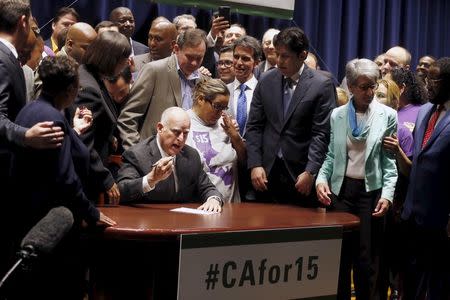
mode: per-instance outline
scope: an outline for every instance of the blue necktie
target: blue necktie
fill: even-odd
[[[193,88],[195,85],[195,79],[192,80],[184,79],[185,81],[185,88],[184,93],[182,96],[182,107],[184,110],[188,110],[192,108],[193,103],[192,98],[192,92]]]
[[[293,93],[293,89],[294,81],[290,78],[286,78],[285,81],[285,83],[283,91],[283,110],[285,116],[286,114],[288,109],[292,98]]]
[[[245,84],[241,84],[240,88],[240,92],[237,103],[237,110],[236,119],[238,123],[239,127],[239,131],[242,137],[243,135],[247,118],[247,99],[245,94],[245,90],[247,86]]]

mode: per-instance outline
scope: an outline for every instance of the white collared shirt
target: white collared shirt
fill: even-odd
[[[251,79],[250,79],[244,83],[247,87],[245,91],[245,93],[247,101],[247,118],[249,113],[252,99],[254,91],[258,82],[254,75],[252,75]],[[233,83],[233,91],[234,89],[233,97],[232,101],[233,101],[232,105],[233,111],[231,112],[234,118],[235,117],[237,116],[237,106],[238,100],[240,93],[240,88],[241,84],[236,78]]]
[[[298,85],[299,79],[301,75],[304,70],[304,68],[305,64],[302,64],[302,65],[298,72],[294,74],[294,75],[290,77],[292,80],[294,84],[293,85],[292,90],[295,90],[297,85]]]

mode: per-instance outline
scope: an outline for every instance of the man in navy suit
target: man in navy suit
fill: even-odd
[[[307,67],[304,62],[308,52],[308,38],[301,29],[294,27],[282,30],[274,39],[274,43],[277,54],[277,67],[264,73],[257,85],[253,95],[245,135],[247,143],[248,159],[248,167],[251,171],[251,178],[254,188],[261,193],[257,198],[263,201],[280,202],[311,206],[318,204],[312,192],[314,179],[324,160],[329,140],[329,119],[331,112],[335,105],[336,93],[331,79],[318,72]]]
[[[447,227],[450,210],[450,196],[448,188],[450,181],[450,57],[444,57],[432,64],[426,79],[430,103],[422,106],[417,118],[414,134],[414,156],[410,176],[410,182],[402,216],[406,222],[408,238],[406,253],[408,257],[404,283],[404,299],[449,299],[450,295],[450,251],[447,236]]]
[[[9,170],[11,158],[11,154],[15,147],[25,147],[42,148],[57,147],[61,145],[63,134],[60,127],[53,127],[53,122],[42,122],[35,125],[31,128],[25,128],[14,123],[15,118],[20,110],[26,103],[26,91],[24,75],[18,57],[28,57],[36,39],[35,35],[31,28],[31,12],[29,2],[21,0],[0,1],[0,130],[0,188],[2,192],[2,200],[0,210],[0,236],[2,236],[2,247],[0,247],[0,275],[4,273],[8,265],[9,235],[11,230],[8,226],[10,215],[10,207],[13,203],[8,191],[10,178]]]

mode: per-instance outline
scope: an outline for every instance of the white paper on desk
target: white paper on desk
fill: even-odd
[[[203,215],[210,215],[219,213],[217,212],[211,212],[197,209],[182,207],[178,208],[176,208],[171,210],[171,211],[176,212],[192,214]]]

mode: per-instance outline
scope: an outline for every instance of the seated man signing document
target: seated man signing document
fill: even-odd
[[[211,182],[204,171],[197,151],[185,144],[190,128],[190,118],[182,108],[172,106],[164,111],[157,125],[157,135],[141,141],[123,153],[124,164],[119,171],[118,178],[119,187],[121,194],[121,203],[169,203],[204,202],[198,209],[209,211],[220,212],[223,204],[222,196]]]

